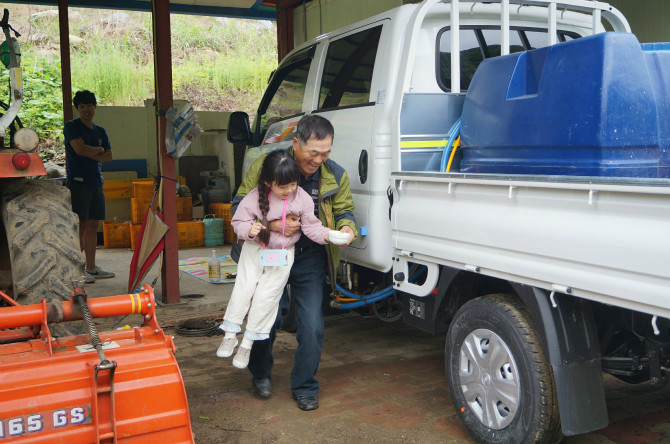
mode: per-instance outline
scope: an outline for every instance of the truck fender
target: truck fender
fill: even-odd
[[[553,371],[563,434],[569,436],[585,433],[605,427],[609,424],[600,359],[600,351],[596,325],[592,310],[593,304],[588,301],[563,294],[554,294],[554,307],[546,290],[521,284],[510,283],[531,314],[541,338],[545,352]]]

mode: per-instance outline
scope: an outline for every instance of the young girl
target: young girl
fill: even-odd
[[[264,160],[258,181],[258,186],[246,195],[240,203],[231,221],[234,230],[240,239],[244,240],[239,260],[236,281],[221,327],[226,333],[216,354],[220,357],[230,357],[238,343],[235,334],[241,331],[241,325],[248,311],[246,328],[241,345],[233,360],[233,365],[239,369],[247,366],[253,341],[267,339],[276,318],[279,302],[288,279],[294,256],[294,245],[300,237],[300,231],[291,237],[267,229],[267,221],[278,220],[285,221],[287,214],[297,215],[301,223],[301,231],[313,241],[322,244],[328,243],[328,230],[314,214],[314,204],[312,199],[298,184],[300,175],[298,167],[293,158],[284,150],[270,152]],[[271,266],[267,265],[280,256],[288,257],[285,265]],[[261,260],[262,253],[266,259]]]

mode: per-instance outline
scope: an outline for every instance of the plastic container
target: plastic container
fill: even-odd
[[[220,246],[224,244],[224,233],[223,229],[224,223],[223,219],[215,218],[213,214],[209,214],[204,217],[203,221],[204,229],[204,246]]]
[[[152,200],[151,198],[148,199],[132,198],[130,200],[131,205],[131,209],[132,221],[136,223],[141,223],[151,204]]]
[[[228,222],[232,219],[232,209],[231,211],[232,203],[211,203],[208,207],[209,214],[214,214],[218,218],[220,218]]]
[[[190,221],[193,219],[192,214],[192,197],[177,197],[177,217],[178,221]]]
[[[135,250],[141,226],[141,223],[132,223],[130,227],[130,246],[131,250]]]
[[[231,201],[231,192],[228,177],[210,176],[207,179],[207,186],[202,189],[201,192],[203,203],[207,209],[211,203],[223,203]]]
[[[130,222],[103,221],[103,240],[105,248],[128,248],[130,245]]]
[[[199,247],[204,246],[204,236],[203,221],[196,221],[194,222],[177,222],[178,236],[178,248]]]
[[[478,68],[470,85],[463,108],[461,134],[463,157],[459,171],[469,173],[517,174],[670,178],[670,130],[666,92],[670,89],[670,76],[663,72],[664,67],[670,66],[670,50],[643,50],[634,34],[607,32],[525,52],[484,60]]]
[[[208,273],[209,281],[213,283],[219,283],[221,278],[220,267],[220,262],[216,255],[216,251],[212,249],[212,253],[208,263]]]
[[[224,223],[224,229],[223,227],[224,237],[224,242],[228,244],[232,244],[234,240],[235,236],[234,232],[230,223],[232,218],[232,203],[211,203],[208,207],[209,213],[214,215],[218,218],[223,219]]]
[[[132,181],[133,193],[133,197],[139,199],[151,199],[153,196],[154,186],[154,182],[151,178],[147,180]]]

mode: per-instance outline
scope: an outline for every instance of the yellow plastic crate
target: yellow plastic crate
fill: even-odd
[[[232,218],[232,212],[231,208],[232,204],[230,203],[213,203],[209,205],[208,210],[209,210],[208,214],[214,214],[216,218],[224,219],[224,222],[230,222]]]
[[[192,213],[192,197],[177,197],[177,217],[178,221],[192,221],[193,218]]]
[[[154,183],[153,179],[143,179],[132,182],[133,192],[133,197],[137,199],[151,199],[153,196],[154,187]]]
[[[136,223],[141,223],[151,204],[151,198],[146,199],[132,198],[130,200],[131,205],[131,209],[132,221]]]
[[[103,242],[105,248],[126,248],[130,247],[130,222],[103,221]]]
[[[199,247],[204,245],[204,226],[202,221],[197,221],[193,222],[177,222],[178,236],[178,248]]]
[[[132,223],[130,227],[130,246],[131,250],[135,250],[141,226],[141,223]]]

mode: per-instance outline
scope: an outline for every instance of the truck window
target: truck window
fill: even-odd
[[[370,100],[371,85],[376,55],[382,28],[382,26],[377,26],[352,35],[348,35],[329,44],[319,94],[319,110],[348,106],[369,104]]]
[[[294,55],[281,66],[273,76],[264,96],[258,111],[258,121],[255,126],[258,134],[264,134],[269,126],[273,123],[301,113],[309,70],[315,47],[311,47]]]
[[[479,64],[486,58],[500,56],[501,52],[500,37],[500,28],[493,26],[462,26],[460,32],[461,90],[466,92]],[[510,53],[539,48],[547,45],[547,29],[510,27]],[[451,91],[451,33],[449,27],[445,27],[438,33],[438,49],[437,53],[438,73],[438,83],[444,91]],[[564,31],[558,31],[558,41],[562,42],[580,37],[576,33]]]

